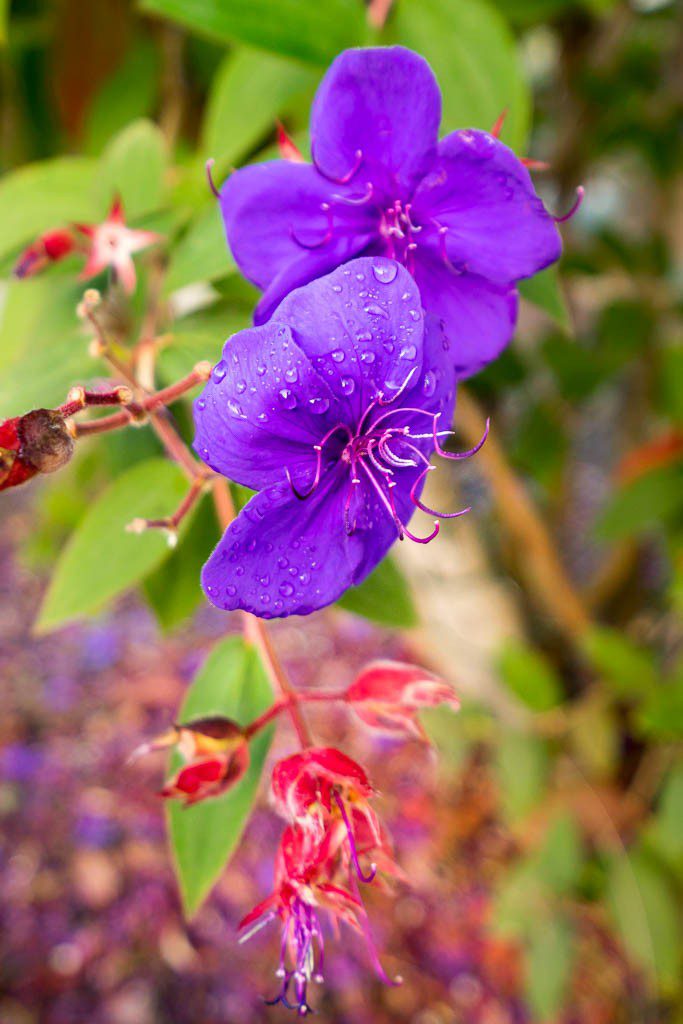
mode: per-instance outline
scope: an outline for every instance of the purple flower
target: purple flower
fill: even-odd
[[[536,195],[529,173],[512,151],[486,131],[460,130],[438,141],[442,99],[434,75],[424,58],[402,47],[347,50],[336,59],[323,80],[314,101],[310,127],[313,164],[279,160],[249,166],[232,174],[221,190],[220,199],[229,245],[244,275],[265,292],[255,312],[255,323],[264,323],[288,292],[359,255],[383,255],[400,260],[417,279],[424,308],[441,319],[452,342],[451,358],[459,377],[469,376],[497,356],[514,333],[518,297],[515,284],[559,259],[562,244],[553,219]]]
[[[195,406],[196,451],[214,470],[258,492],[226,531],[204,568],[201,582],[210,601],[224,610],[241,608],[266,618],[308,613],[335,601],[349,586],[360,583],[384,556],[396,538],[426,541],[437,535],[438,523],[426,538],[419,538],[406,526],[417,506],[434,515],[419,498],[431,455],[451,420],[454,400],[449,344],[435,318],[425,318],[414,279],[397,262],[377,257],[356,260],[288,295],[267,324],[239,332],[226,342],[222,357]]]

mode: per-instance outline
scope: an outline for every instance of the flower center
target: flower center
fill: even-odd
[[[416,237],[423,228],[419,225],[415,224],[411,217],[411,204],[397,199],[393,204],[383,210],[380,219],[379,232],[385,242],[387,256],[403,263],[410,272],[414,272],[414,252],[417,247]]]
[[[298,1015],[303,1017],[313,1012],[307,1001],[307,989],[312,977],[321,983],[324,951],[323,935],[317,916],[312,907],[297,896],[293,901],[284,927],[280,963],[276,973],[282,980],[280,992],[271,1000],[266,1000],[267,1005],[283,1004],[286,1008],[296,1010]],[[317,941],[319,953],[316,959],[315,945]],[[287,966],[287,959],[291,958],[292,967]]]
[[[357,530],[357,517],[352,514],[355,490],[363,481],[367,482],[394,523],[400,541],[406,537],[418,543],[428,543],[438,535],[440,518],[456,518],[468,512],[469,508],[454,513],[440,513],[422,503],[417,493],[424,479],[432,468],[427,457],[414,442],[432,438],[437,455],[456,460],[469,457],[480,449],[488,434],[488,420],[484,435],[475,447],[463,453],[454,454],[445,452],[438,438],[450,435],[452,430],[438,431],[439,414],[415,407],[396,406],[389,409],[383,408],[394,404],[406,390],[416,370],[413,369],[401,386],[390,398],[380,391],[365,409],[355,429],[342,422],[336,424],[314,445],[315,469],[312,483],[306,492],[297,490],[287,467],[285,473],[294,494],[299,500],[306,500],[317,489],[323,473],[340,463],[349,469],[349,482],[343,510],[344,529],[349,537]],[[410,531],[397,510],[393,490],[402,483],[409,485],[400,474],[402,470],[421,469],[413,479],[409,494],[413,506],[437,518],[431,533],[425,537],[418,537]],[[424,433],[416,433],[413,424],[407,425],[405,420],[418,416],[431,421],[431,429]],[[346,435],[346,442],[340,452],[338,445],[340,432]],[[330,443],[337,438],[336,450]],[[403,416],[403,424],[397,418]]]

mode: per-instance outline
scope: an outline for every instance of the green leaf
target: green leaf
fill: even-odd
[[[617,491],[599,517],[594,531],[598,539],[615,540],[648,531],[660,531],[664,525],[679,523],[683,512],[683,467],[676,465],[657,468],[627,484]]]
[[[178,243],[174,245],[172,252],[164,288],[166,294],[190,284],[200,281],[211,281],[217,278],[227,276],[235,271],[236,266],[228,248],[219,206],[217,202],[206,207],[195,217]]]
[[[75,157],[62,157],[28,165],[5,175],[0,181],[0,259],[5,257],[43,232],[72,221],[90,221],[98,218],[100,211],[95,192],[97,162],[89,158]]]
[[[88,154],[99,154],[110,139],[135,119],[148,116],[154,108],[159,88],[159,50],[150,39],[142,38],[136,41],[126,55],[124,61],[104,83],[97,93],[89,109],[84,133],[85,139],[84,148]]]
[[[100,371],[100,365],[89,356],[87,350],[87,336],[83,333],[76,315],[76,306],[82,295],[83,288],[73,281],[72,276],[59,270],[37,278],[10,282],[7,287],[4,304],[0,312],[0,419],[38,407],[53,407],[63,402],[70,387],[77,383],[86,383]]]
[[[167,539],[162,531],[150,530],[137,534],[126,532],[126,526],[134,517],[157,518],[171,514],[185,495],[188,485],[179,467],[167,459],[147,459],[117,478],[90,507],[57,562],[36,623],[36,632],[46,633],[74,619],[96,613],[110,600],[138,582],[170,554]]]
[[[661,992],[665,995],[675,992],[680,976],[682,935],[676,894],[666,873],[640,849],[629,856],[614,857],[609,865],[607,899],[609,909],[624,944],[636,963],[658,983]]]
[[[647,694],[646,698],[635,713],[635,718],[638,729],[642,735],[660,741],[675,741],[683,738],[683,670],[679,670],[673,677],[664,680]]]
[[[545,837],[544,843],[537,856],[537,866],[539,875],[546,885],[557,894],[569,893],[573,890],[578,880],[583,862],[583,854],[581,837],[577,824],[569,814],[562,814],[552,823]]]
[[[318,64],[327,64],[340,50],[362,43],[366,30],[363,4],[358,0],[251,0],[195,0],[189,5],[186,0],[141,0],[141,10],[180,22],[190,30],[226,43],[235,40]]]
[[[556,267],[550,267],[530,278],[520,281],[519,290],[522,297],[545,312],[562,330],[569,331],[571,327],[571,321],[569,311],[563,294],[561,290],[558,272]]]
[[[250,743],[251,762],[248,771],[236,786],[221,796],[186,808],[174,802],[169,804],[167,818],[171,847],[185,914],[189,918],[195,914],[222,872],[239,841],[252,809],[273,731],[271,726],[257,735]],[[180,722],[215,713],[225,715],[245,726],[270,706],[272,695],[266,675],[257,653],[240,638],[230,638],[221,642],[213,649],[191,685],[178,716]],[[179,759],[175,757],[173,766],[178,767]]]
[[[144,580],[144,590],[160,625],[165,631],[169,631],[186,622],[204,600],[204,596],[200,583],[201,570],[220,535],[211,502],[203,500],[183,539],[171,556]]]
[[[358,587],[352,587],[338,600],[337,605],[356,614],[385,626],[393,628],[411,628],[417,624],[418,617],[408,584],[394,559],[387,557],[378,566]]]
[[[492,926],[496,933],[506,938],[523,939],[529,934],[535,920],[547,911],[548,895],[532,858],[525,858],[514,864],[502,877],[502,882],[495,895],[492,907]]]
[[[673,867],[678,869],[679,874],[683,874],[683,762],[673,768],[665,783],[655,818],[647,833],[648,843],[653,844],[657,852]]]
[[[490,130],[503,109],[509,108],[501,139],[516,150],[523,152],[528,135],[531,101],[514,38],[499,12],[482,0],[399,0],[389,30],[393,40],[420,52],[430,63],[441,86],[443,97],[442,135],[458,128],[475,127]]]
[[[572,930],[568,922],[560,916],[545,917],[536,922],[530,937],[527,961],[526,992],[535,1020],[544,1021],[555,1019],[558,1013],[563,1007],[574,959],[575,947]]]
[[[604,627],[594,626],[582,637],[582,645],[590,661],[602,674],[605,680],[619,696],[636,696],[645,694],[657,685],[657,675],[653,657],[649,652],[639,647],[618,631]]]
[[[497,667],[503,681],[507,687],[529,707],[536,711],[547,711],[562,701],[562,689],[560,680],[549,661],[538,652],[520,640],[508,639],[498,655]]]
[[[204,159],[215,158],[221,168],[227,164],[237,165],[260,141],[273,132],[276,119],[298,94],[314,89],[319,76],[314,71],[283,57],[246,48],[239,48],[226,57],[214,79],[207,106],[202,132],[201,150]]]
[[[512,731],[506,731],[501,735],[496,751],[496,767],[504,813],[510,821],[514,823],[525,817],[540,801],[545,792],[548,781],[548,751],[543,741],[533,735]]]
[[[126,221],[135,220],[158,209],[162,203],[164,187],[164,176],[167,160],[165,140],[159,128],[149,120],[139,119],[126,127],[109,144],[101,156],[98,188],[104,206],[108,207],[116,194],[121,197]]]

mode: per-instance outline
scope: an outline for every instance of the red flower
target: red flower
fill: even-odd
[[[14,267],[15,277],[22,278],[33,276],[41,271],[51,263],[59,261],[74,250],[77,245],[72,231],[68,229],[56,229],[44,233],[21,253]]]
[[[132,255],[160,240],[159,235],[150,231],[131,229],[126,226],[121,201],[116,197],[106,221],[96,225],[78,224],[77,229],[90,240],[87,262],[81,274],[82,279],[91,278],[108,267],[112,268],[125,291],[131,294],[136,288],[136,274]]]
[[[0,491],[19,485],[39,473],[47,473],[55,471],[67,463],[73,454],[74,442],[68,431],[63,417],[57,410],[39,409],[0,423]]]
[[[427,740],[426,736],[417,716],[418,709],[446,704],[456,712],[461,704],[453,689],[441,680],[420,668],[402,663],[389,661],[378,661],[365,668],[346,692],[345,698],[359,717],[369,726],[397,735],[410,735]]]
[[[132,759],[152,751],[175,746],[186,762],[164,786],[159,795],[166,798],[179,798],[187,806],[207,798],[220,795],[235,785],[245,774],[250,762],[249,747],[243,731],[237,724],[222,716],[213,716],[178,725],[156,739],[144,744],[133,753]]]

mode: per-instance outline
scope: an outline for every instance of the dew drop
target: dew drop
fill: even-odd
[[[332,286],[332,290],[336,293],[341,293],[342,291],[342,286],[338,284],[333,284]]]
[[[285,409],[290,410],[294,409],[298,403],[295,395],[291,389],[284,388],[279,391],[279,399],[281,404]]]
[[[236,383],[236,390],[238,394],[243,394],[246,390],[247,386],[245,380],[241,380]]]
[[[371,303],[364,307],[364,312],[371,315],[380,317],[384,319],[388,319],[389,315],[387,311],[381,306],[375,303]]]
[[[259,376],[261,376],[265,375],[267,369],[265,365],[261,364],[260,364],[256,367],[256,371]]]
[[[289,383],[295,383],[298,379],[298,372],[296,367],[292,366],[287,368],[284,373],[284,379]]]
[[[215,381],[218,382],[222,381],[225,377],[227,372],[225,367],[223,363],[218,363],[214,368],[212,372],[212,376]]]
[[[257,419],[261,422],[266,422],[268,421],[268,417],[267,413],[263,412],[262,412],[258,414]]]
[[[366,351],[361,354],[361,361],[366,364],[370,365],[370,364],[374,363],[376,357],[374,351]]]
[[[355,383],[353,379],[349,378],[341,378],[341,389],[344,394],[348,396],[354,392],[355,388]]]
[[[329,400],[324,397],[314,397],[309,400],[309,405],[312,412],[318,415],[323,414],[329,409]]]
[[[357,342],[362,343],[372,342],[372,336],[371,332],[367,331],[358,331],[355,336]]]
[[[233,585],[231,584],[226,587],[226,594],[229,596],[233,596],[237,593],[237,588]]]
[[[419,311],[414,309],[408,310],[408,314],[412,320],[416,322],[419,321],[421,316]]]
[[[426,397],[430,397],[434,394],[436,387],[436,376],[432,371],[428,371],[424,376],[422,392]]]
[[[232,399],[228,399],[227,406],[232,415],[238,418],[245,418],[245,416],[242,408],[237,402]]]
[[[307,572],[302,572],[299,578],[302,585],[307,585],[310,581],[310,574]]]
[[[388,284],[394,281],[397,275],[398,268],[396,263],[388,263],[377,266],[373,264],[372,268],[373,274],[380,283]]]
[[[411,360],[415,358],[417,351],[416,346],[412,344],[408,344],[403,347],[400,352],[400,358],[405,359]]]
[[[294,588],[293,585],[287,582],[283,582],[279,587],[279,591],[282,596],[287,597],[291,596],[294,592]]]
[[[206,407],[206,400],[203,398],[201,398],[197,400],[196,405],[197,409],[201,411],[205,409]]]
[[[280,556],[277,561],[278,567],[284,569],[289,566],[289,560],[284,556]]]
[[[338,363],[343,362],[345,358],[345,354],[343,350],[337,349],[332,352],[331,355],[332,360]]]

